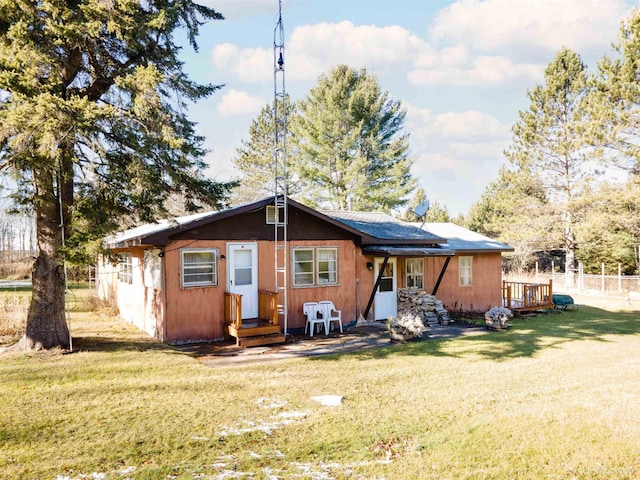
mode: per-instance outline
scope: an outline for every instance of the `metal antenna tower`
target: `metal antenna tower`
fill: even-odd
[[[286,154],[287,114],[286,104],[284,58],[284,30],[282,20],[282,0],[279,0],[279,10],[278,21],[274,30],[274,100],[273,107],[274,129],[274,186],[275,230],[274,234],[275,246],[275,287],[278,294],[278,314],[284,326],[284,334],[287,335],[288,308],[287,295],[288,291],[287,238],[287,185]]]

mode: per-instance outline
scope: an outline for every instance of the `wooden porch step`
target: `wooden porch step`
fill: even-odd
[[[242,337],[238,338],[238,345],[243,348],[255,346],[268,345],[286,343],[286,338],[284,334],[269,334],[271,335],[266,335],[247,337]]]

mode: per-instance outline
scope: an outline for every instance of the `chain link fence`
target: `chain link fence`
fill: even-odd
[[[585,274],[580,266],[576,271],[562,272],[533,272],[526,274],[503,274],[503,280],[547,284],[551,279],[554,293],[575,293],[588,295],[617,296],[640,298],[640,275],[625,275],[621,274],[613,275],[603,273],[599,274]]]

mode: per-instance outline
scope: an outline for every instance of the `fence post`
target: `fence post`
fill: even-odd
[[[578,291],[581,292],[584,288],[584,271],[582,262],[579,262],[579,272]]]
[[[601,264],[601,292],[604,297],[605,289],[605,266],[604,262],[602,263]]]
[[[618,263],[618,292],[622,292],[622,274],[621,265],[622,264]]]

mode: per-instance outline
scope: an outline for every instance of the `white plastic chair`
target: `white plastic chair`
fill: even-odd
[[[325,328],[325,334],[328,335],[328,324],[324,318],[320,318],[318,315],[320,308],[317,302],[307,302],[303,304],[303,312],[307,318],[305,328],[305,334],[309,327],[309,335],[313,337],[316,325],[323,325]]]
[[[332,301],[319,301],[318,304],[320,309],[323,313],[323,317],[326,321],[326,327],[327,332],[329,331],[331,326],[331,322],[337,322],[340,331],[342,334],[343,330],[341,319],[341,311],[336,309]]]

